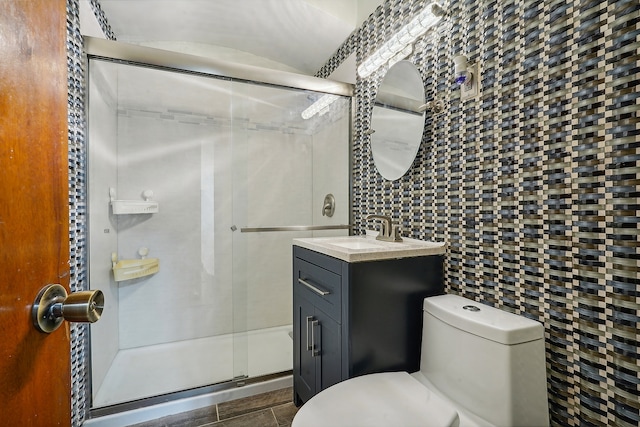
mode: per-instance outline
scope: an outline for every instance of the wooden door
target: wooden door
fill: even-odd
[[[34,299],[42,287],[50,283],[59,283],[69,290],[69,217],[68,202],[66,4],[65,0],[0,0],[0,340],[0,424],[8,426],[70,426],[70,340],[68,322],[51,334],[39,333],[32,324],[30,312]]]

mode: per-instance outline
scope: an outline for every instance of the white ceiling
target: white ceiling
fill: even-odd
[[[314,75],[352,32],[372,13],[383,0],[100,0],[101,6],[116,37],[119,41],[180,50],[188,53],[219,56],[223,59]],[[342,70],[336,80],[355,81],[355,60],[348,70]]]

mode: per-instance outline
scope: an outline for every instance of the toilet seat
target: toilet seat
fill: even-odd
[[[302,406],[294,418],[292,427],[377,427],[400,426],[406,427],[419,426],[431,426],[446,427],[458,424],[458,414],[452,405],[435,394],[406,372],[393,372],[364,375],[341,382],[319,393]]]

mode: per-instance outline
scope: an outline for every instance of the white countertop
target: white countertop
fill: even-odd
[[[292,244],[352,263],[359,262],[412,257],[445,254],[445,243],[426,241],[408,238],[403,238],[403,242],[389,242],[377,240],[370,236],[343,236],[339,237],[304,238],[294,239]]]

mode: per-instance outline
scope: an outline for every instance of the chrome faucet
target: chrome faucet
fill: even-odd
[[[392,223],[392,219],[388,216],[382,215],[371,214],[366,217],[366,220],[375,219],[380,220],[381,222],[380,230],[378,236],[375,238],[378,240],[394,242],[398,242],[402,241],[400,234],[400,225]]]

